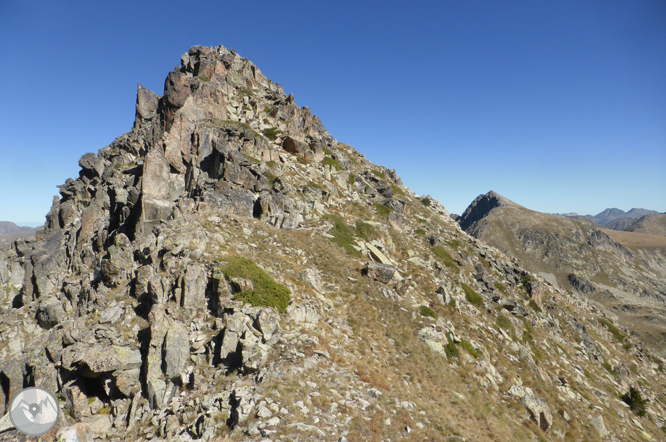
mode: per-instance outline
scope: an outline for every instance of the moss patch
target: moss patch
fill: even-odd
[[[323,165],[329,165],[333,167],[338,171],[344,170],[343,169],[343,168],[337,161],[330,157],[325,157],[323,161],[322,162]]]
[[[626,335],[625,335],[616,327],[608,320],[605,318],[599,318],[598,321],[605,326],[606,326],[610,333],[620,342],[624,342]]]
[[[274,281],[272,277],[259,267],[252,260],[242,257],[231,257],[221,269],[227,278],[238,277],[251,280],[254,288],[250,290],[243,291],[234,295],[234,299],[248,303],[254,306],[275,307],[280,313],[284,312],[288,305],[291,298],[291,294],[290,290]]]
[[[513,324],[507,317],[503,315],[499,315],[496,320],[496,324],[501,328],[508,332],[515,340],[516,334],[515,328]]]
[[[374,206],[377,212],[380,216],[384,217],[389,216],[387,215],[393,211],[393,210],[387,206],[383,204],[377,203],[375,203]]]
[[[371,173],[377,177],[383,179],[385,179],[385,175],[381,172],[375,170],[371,170]]]
[[[356,224],[356,232],[357,236],[367,240],[371,238],[376,235],[376,231],[372,225],[357,219]]]
[[[276,128],[267,128],[262,131],[262,132],[267,139],[271,140],[276,140],[278,136],[282,131]]]
[[[401,188],[394,184],[392,184],[391,186],[390,184],[391,191],[395,194],[402,196],[406,195],[405,194],[405,193]]]
[[[441,246],[436,246],[431,249],[435,255],[442,260],[442,264],[448,267],[457,268],[457,264],[456,263],[445,248]]]
[[[347,225],[343,218],[337,215],[328,214],[323,217],[333,222],[334,226],[327,233],[333,236],[332,241],[333,242],[341,247],[350,255],[360,257],[362,254],[351,245],[356,245],[355,238],[356,233],[355,229]]]
[[[473,305],[479,308],[483,306],[484,298],[470,287],[463,282],[462,287],[465,293],[466,299]]]
[[[478,358],[482,356],[482,352],[478,349],[475,347],[469,342],[464,339],[462,339],[460,345],[462,348],[475,358]]]
[[[422,316],[426,316],[434,318],[437,318],[437,316],[433,309],[430,308],[430,307],[423,305],[420,308],[420,313]]]

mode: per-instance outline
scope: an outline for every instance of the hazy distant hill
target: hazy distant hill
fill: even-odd
[[[666,236],[666,214],[654,213],[645,216],[633,223],[628,228],[624,229],[629,232],[648,233],[646,234]]]
[[[12,222],[6,221],[0,221],[0,235],[16,234],[27,233],[31,233],[35,231],[35,228],[19,226]]]
[[[8,243],[17,239],[30,237],[34,235],[37,229],[30,227],[19,226],[12,222],[6,221],[0,221],[0,243]]]

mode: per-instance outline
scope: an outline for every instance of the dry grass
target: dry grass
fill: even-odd
[[[618,231],[601,228],[600,230],[607,234],[610,238],[626,247],[633,249],[666,249],[666,237],[662,236],[635,232]]]

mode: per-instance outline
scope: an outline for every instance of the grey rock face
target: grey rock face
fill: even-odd
[[[596,291],[594,287],[590,282],[583,278],[581,278],[574,274],[568,274],[568,280],[573,289],[579,292],[583,293],[588,294],[592,293]]]

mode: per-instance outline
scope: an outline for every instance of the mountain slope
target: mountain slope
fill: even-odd
[[[624,320],[634,325],[644,339],[657,346],[660,350],[664,348],[664,335],[666,328],[663,300],[666,295],[665,268],[666,258],[663,252],[642,246],[644,239],[632,236],[629,232],[622,235],[622,242],[616,242],[609,237],[610,231],[604,232],[589,223],[535,212],[516,205],[490,209],[480,220],[466,227],[466,232],[517,258],[530,270],[541,274],[562,287],[572,288],[587,287],[584,291],[592,299],[613,310]],[[637,251],[634,246],[641,246]],[[578,281],[586,281],[582,285]]]
[[[57,393],[64,412],[60,425],[48,437],[76,433],[95,440],[205,440],[411,441],[632,440],[661,437],[666,409],[655,386],[666,384],[663,362],[610,314],[523,269],[516,260],[463,233],[439,202],[410,192],[392,170],[371,163],[355,149],[334,139],[307,107],[300,107],[248,60],[227,49],[195,46],[181,57],[181,66],[167,75],[163,97],[139,87],[134,128],[97,153],[82,156],[80,177],[66,181],[35,241],[16,241],[0,261],[0,415],[20,388],[36,384]],[[619,399],[633,387],[649,402],[636,414]],[[0,423],[0,440],[20,438],[4,418]],[[497,210],[525,210],[491,195]],[[600,235],[599,244],[610,249],[619,247]]]

